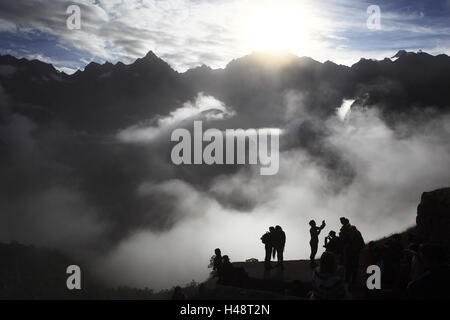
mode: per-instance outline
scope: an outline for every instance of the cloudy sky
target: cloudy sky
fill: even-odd
[[[393,55],[398,49],[415,50],[421,49],[433,54],[450,52],[449,0],[430,1],[412,0],[388,1],[384,0],[368,1],[351,1],[335,0],[319,1],[285,0],[79,0],[72,1],[60,0],[0,0],[0,53],[29,58],[36,58],[53,64],[60,69],[70,73],[92,61],[101,62],[108,61],[129,63],[151,50],[161,57],[177,70],[182,71],[203,64],[216,68],[224,67],[230,60],[258,50],[275,49],[289,50],[300,56],[309,56],[320,61],[332,60],[337,63],[350,65],[358,61],[360,57],[381,58]],[[70,4],[78,4],[81,10],[81,30],[69,30],[65,22],[69,16],[66,11]],[[367,27],[368,5],[378,5],[381,11],[381,24],[379,30],[372,30]]]

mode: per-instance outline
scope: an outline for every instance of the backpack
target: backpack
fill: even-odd
[[[270,236],[269,232],[266,232],[261,238],[262,243],[264,244],[268,244],[270,240]]]
[[[356,227],[353,227],[353,237],[352,242],[355,249],[361,250],[365,247],[365,243],[361,233]]]

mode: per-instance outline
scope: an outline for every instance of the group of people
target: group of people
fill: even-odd
[[[215,248],[215,254],[212,259],[211,266],[213,270],[214,275],[218,278],[218,283],[225,285],[237,285],[244,280],[248,276],[243,268],[237,268],[233,266],[228,255],[222,255],[220,248]]]
[[[286,237],[285,233],[281,227],[278,225],[274,227],[273,226],[269,227],[269,231],[264,234],[261,238],[262,243],[264,244],[265,250],[265,254],[264,265],[266,270],[271,270],[271,258],[277,256],[277,265],[280,269],[284,269],[283,262],[283,255],[286,241]]]
[[[350,223],[349,219],[345,217],[341,217],[340,220],[341,226],[338,237],[335,231],[331,230],[325,239],[325,243],[324,245],[326,252],[330,252],[334,254],[338,257],[338,261],[345,267],[345,279],[347,283],[353,283],[356,281],[358,268],[360,259],[361,251],[365,246],[365,242],[361,233],[355,226]]]
[[[365,245],[363,238],[359,230],[353,225],[351,225],[349,219],[341,216],[340,221],[342,225],[338,237],[335,231],[331,230],[325,238],[325,242],[324,246],[326,251],[332,253],[337,256],[339,262],[340,262],[344,265],[346,273],[345,277],[347,282],[351,283],[356,280],[358,265],[361,251]],[[320,232],[327,226],[324,220],[319,227],[314,220],[309,221],[310,229],[310,234],[311,238],[310,243],[311,250],[310,259],[310,263],[312,267],[316,267],[315,259],[318,249],[319,238]]]
[[[359,230],[355,226],[351,225],[349,219],[341,216],[340,221],[342,225],[338,236],[335,231],[331,230],[325,238],[325,250],[320,259],[320,264],[316,268],[315,257],[318,249],[319,235],[326,225],[324,220],[319,228],[314,220],[309,221],[311,238],[310,243],[311,250],[310,263],[313,268],[312,279],[312,288],[311,299],[344,299],[349,297],[346,284],[353,284],[356,282],[359,266],[360,254],[365,245],[363,238]],[[338,273],[338,264],[343,265],[345,272],[345,282]]]
[[[341,218],[342,226],[338,236],[332,230],[326,238],[324,246],[326,250],[321,257],[319,266],[313,270],[312,281],[312,299],[344,299],[350,297],[345,283],[350,284],[355,282],[360,263],[360,254],[364,253],[361,265],[363,270],[375,265],[379,267],[381,280],[380,290],[366,290],[364,298],[397,299],[411,298],[416,299],[450,299],[450,266],[445,248],[440,244],[415,241],[403,238],[399,233],[377,243],[371,240],[366,247],[359,231],[345,218]],[[339,274],[338,267],[341,262],[345,269],[345,282]],[[313,240],[312,252],[316,249]],[[409,242],[409,247],[405,247]]]
[[[213,272],[215,273],[218,279],[218,283],[223,283],[224,281],[224,277],[226,281],[227,275],[231,272],[229,272],[233,267],[228,256],[229,255],[226,255],[222,256],[221,250],[218,248],[215,249],[215,254],[213,258],[212,265]]]
[[[314,220],[309,221],[310,231],[310,262],[312,269],[312,299],[340,299],[349,297],[347,289],[356,282],[360,265],[365,269],[369,266],[375,265],[380,266],[383,292],[393,292],[400,297],[406,294],[412,297],[424,298],[433,296],[440,297],[450,297],[449,285],[450,287],[450,268],[447,263],[445,250],[438,245],[426,243],[420,244],[411,241],[402,239],[400,235],[394,235],[379,243],[371,242],[366,246],[361,233],[345,216],[340,218],[341,227],[338,234],[332,229],[324,239],[325,252],[321,256],[318,267],[315,260],[319,245],[319,235],[326,226],[325,220],[318,226]],[[261,238],[265,251],[264,266],[266,270],[271,270],[271,259],[277,257],[277,267],[284,270],[283,255],[286,242],[286,234],[280,226],[270,228]],[[215,256],[211,259],[213,270],[221,284],[234,284],[245,277],[245,271],[241,268],[233,267],[227,255],[222,256],[220,249],[215,249]],[[402,243],[412,243],[406,250]],[[360,254],[364,252],[364,257],[360,264]]]
[[[356,278],[361,249],[365,246],[364,241],[360,232],[355,226],[351,225],[349,219],[341,216],[340,221],[342,225],[338,237],[335,231],[330,231],[327,237],[325,237],[325,246],[326,251],[335,255],[338,260],[336,262],[340,262],[344,265],[346,272],[345,280],[349,283],[355,282]],[[274,227],[272,225],[267,232],[260,238],[264,245],[265,251],[264,266],[266,270],[272,270],[271,259],[277,257],[277,268],[284,269],[283,261],[284,259],[283,255],[286,242],[286,235],[281,226],[278,225]],[[231,273],[233,267],[227,255],[222,256],[220,249],[216,249],[210,265],[217,276],[220,283],[227,282],[226,275]],[[326,225],[324,220],[319,227],[314,220],[309,221],[310,229],[310,246],[311,248],[310,261],[312,268],[316,267],[315,258],[318,250],[319,242],[319,235]]]
[[[365,251],[364,262],[364,266],[373,265],[379,266],[382,275],[381,280],[381,286],[385,291],[388,290],[394,298],[406,296],[410,298],[426,299],[435,298],[439,299],[450,298],[450,268],[445,250],[443,246],[439,244],[426,242],[422,243],[412,241],[406,249],[404,245],[405,241],[398,234],[391,237],[382,243],[370,242]]]

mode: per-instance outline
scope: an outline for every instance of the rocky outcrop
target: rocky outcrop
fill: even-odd
[[[421,201],[418,206],[416,219],[418,231],[422,237],[423,237],[428,241],[441,243],[448,247],[450,246],[450,187],[429,192],[424,192],[421,197]]]

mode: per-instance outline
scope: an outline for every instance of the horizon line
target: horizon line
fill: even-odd
[[[386,57],[382,59],[376,59],[372,58],[360,57],[359,60],[351,65],[341,64],[336,63],[332,60],[328,60],[321,62],[309,56],[300,56],[294,53],[290,50],[255,50],[245,55],[231,59],[223,68],[213,68],[204,63],[181,72],[176,69],[162,57],[155,54],[153,50],[149,50],[144,56],[136,58],[133,62],[127,64],[121,61],[113,62],[107,60],[102,63],[97,62],[93,60],[86,64],[83,69],[77,69],[72,73],[68,73],[64,71],[65,67],[56,67],[54,63],[41,60],[38,58],[30,59],[26,57],[19,57],[13,54],[8,53],[6,54],[0,54],[0,57],[5,57],[9,56],[19,60],[25,60],[30,62],[37,61],[44,64],[52,66],[57,72],[62,73],[68,76],[72,76],[78,73],[85,71],[90,64],[102,66],[109,64],[115,66],[119,65],[130,66],[141,60],[147,58],[147,56],[152,55],[165,63],[175,72],[179,74],[184,74],[192,70],[204,67],[211,69],[212,71],[225,70],[232,62],[259,54],[282,54],[286,55],[287,54],[299,59],[303,59],[305,58],[310,59],[318,63],[323,64],[329,62],[340,66],[344,66],[350,68],[362,60],[368,60],[380,62],[387,59],[394,62],[398,59],[392,60],[398,53],[404,51],[404,54],[426,54],[435,57],[443,55],[449,57],[449,55],[443,52],[438,54],[432,54],[422,50],[412,51],[408,51],[404,49],[400,49],[391,57]]]

